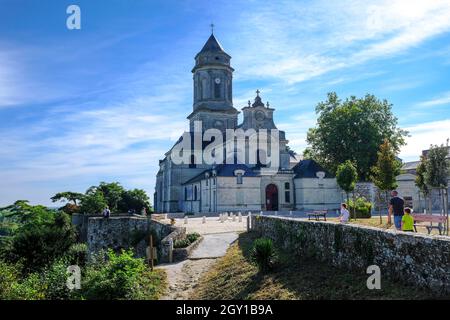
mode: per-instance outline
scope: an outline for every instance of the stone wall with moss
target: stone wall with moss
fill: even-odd
[[[392,280],[398,280],[416,286],[429,288],[436,292],[446,294],[450,293],[450,237],[419,234],[394,231],[362,226],[349,225],[330,222],[322,222],[262,216],[252,216],[251,230],[258,232],[265,237],[269,237],[281,247],[289,250],[300,257],[312,257],[339,267],[366,272],[368,265],[378,265],[381,270],[381,277],[385,276]]]

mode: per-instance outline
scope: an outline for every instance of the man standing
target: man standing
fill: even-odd
[[[395,190],[391,192],[392,199],[391,197],[389,208],[388,217],[388,223],[391,223],[391,219],[392,213],[394,216],[394,223],[397,230],[401,230],[401,223],[404,212],[404,199],[398,196],[398,192]]]

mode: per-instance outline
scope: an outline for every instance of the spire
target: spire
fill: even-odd
[[[200,53],[209,52],[218,52],[225,53],[222,47],[218,41],[215,37],[213,33],[211,33],[211,36],[210,36],[200,52]]]
[[[263,106],[264,108],[264,103],[262,101],[260,96],[259,95],[260,91],[258,89],[256,92],[257,96],[256,96],[253,104],[251,105],[254,107]]]

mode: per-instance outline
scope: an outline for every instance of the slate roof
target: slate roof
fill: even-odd
[[[205,170],[196,176],[183,183],[183,185],[189,184],[201,181],[201,180],[205,179],[205,173],[209,172],[211,175],[212,170],[216,170],[216,175],[223,177],[234,177],[234,170],[244,170],[244,177],[253,177],[258,176],[253,170],[244,164],[222,164],[218,165],[214,168],[209,169]]]
[[[316,173],[320,171],[321,171],[325,172],[325,178],[334,178],[334,176],[322,167],[316,162],[313,160],[302,160],[296,165],[292,168],[295,174],[294,179],[297,178],[317,178]]]
[[[403,170],[408,171],[412,170],[416,170],[417,168],[420,163],[420,161],[413,161],[411,162],[407,162],[403,164],[402,169]]]
[[[210,52],[218,52],[225,53],[225,52],[220,44],[213,34],[211,34],[211,35],[208,39],[203,47],[199,53]]]

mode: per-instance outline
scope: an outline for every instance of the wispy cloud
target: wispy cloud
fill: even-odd
[[[241,27],[244,31],[241,50],[245,55],[238,58],[239,72],[238,79],[246,79],[254,77],[278,78],[290,83],[301,82],[324,74],[331,71],[347,68],[375,59],[390,57],[404,52],[435,36],[450,31],[450,3],[445,0],[426,1],[416,0],[372,1],[364,2],[348,0],[336,2],[323,1],[307,2],[276,2],[267,3],[263,6],[255,6],[251,13],[244,13],[241,19]]]
[[[444,105],[450,104],[450,92],[445,92],[447,93],[443,93],[441,96],[425,101],[424,101],[417,103],[417,106],[422,107],[428,107]]]

